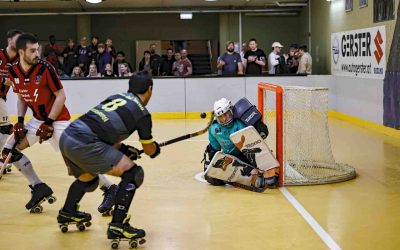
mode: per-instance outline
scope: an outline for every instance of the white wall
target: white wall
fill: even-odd
[[[154,87],[153,96],[147,108],[152,112],[199,112],[211,110],[213,105],[214,101],[222,97],[227,97],[234,102],[245,96],[256,105],[257,101],[257,83],[264,82],[285,86],[298,86],[329,87],[329,109],[337,111],[380,124],[383,124],[383,81],[326,75],[313,75],[305,77],[257,77],[209,78],[176,78],[154,79]],[[128,87],[128,79],[107,80],[102,79],[100,80],[64,80],[63,84],[67,95],[67,106],[71,114],[82,114],[97,104],[106,97],[113,94],[126,91]],[[10,114],[16,114],[16,97],[10,90],[7,101]]]

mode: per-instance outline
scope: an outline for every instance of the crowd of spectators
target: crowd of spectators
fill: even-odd
[[[104,77],[110,78],[115,77],[128,77],[132,75],[133,69],[131,65],[126,59],[123,51],[116,51],[111,38],[107,38],[103,43],[97,36],[93,36],[88,44],[86,36],[81,38],[77,46],[73,39],[68,39],[63,50],[57,43],[55,35],[50,35],[48,43],[42,48],[42,57],[55,67],[61,78]],[[256,39],[250,39],[247,43],[243,43],[241,47],[241,51],[236,52],[234,42],[230,41],[226,42],[226,51],[218,57],[217,63],[218,75],[226,76],[241,75],[261,75],[267,71],[269,75],[290,74],[311,74],[312,70],[312,60],[311,56],[307,51],[307,45],[299,46],[295,44],[290,45],[286,54],[281,51],[284,47],[280,42],[274,42],[271,47],[271,51],[267,56],[263,50],[258,47]],[[149,45],[149,49],[144,51],[142,60],[140,61],[138,71],[145,70],[149,72],[154,76],[172,76],[183,77],[193,75],[193,66],[188,57],[188,51],[184,48],[179,51],[174,52],[172,48],[168,48],[163,56],[157,54],[157,45],[153,43]]]
[[[295,74],[312,74],[312,57],[307,51],[307,45],[300,46],[293,44],[289,46],[288,54],[282,53],[283,45],[278,42],[274,42],[271,47],[271,51],[267,57],[264,51],[258,48],[256,39],[250,39],[248,43],[243,43],[240,53],[234,52],[234,44],[231,40],[226,43],[226,52],[219,57],[217,62],[218,74],[223,76],[242,75],[262,75],[264,71],[268,71],[268,75]]]

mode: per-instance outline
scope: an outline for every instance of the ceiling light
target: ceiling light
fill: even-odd
[[[293,3],[286,2],[280,3],[282,2],[277,1],[275,2],[277,6],[282,7],[301,7],[308,6],[308,4],[307,3],[291,2]]]
[[[204,0],[207,2],[214,2],[218,0],[216,0]]]
[[[86,2],[94,4],[100,3],[104,0],[86,0]]]
[[[188,13],[180,13],[180,19],[192,19],[192,13],[190,12],[186,12]]]

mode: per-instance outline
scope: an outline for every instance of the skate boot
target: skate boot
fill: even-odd
[[[32,196],[30,201],[26,204],[26,209],[30,210],[31,213],[40,213],[43,211],[43,207],[41,205],[43,202],[47,200],[50,205],[56,201],[56,197],[52,196],[53,192],[52,190],[47,184],[43,183],[39,183],[34,186],[29,185],[29,186],[32,190],[31,192]]]
[[[130,215],[124,219],[123,223],[110,223],[109,226],[107,233],[108,237],[108,239],[112,239],[111,244],[112,249],[117,249],[119,245],[120,241],[125,241],[123,240],[129,241],[129,244],[130,248],[136,248],[140,245],[142,245],[147,241],[144,239],[145,235],[145,231],[141,229],[133,228],[135,227],[130,226],[129,222],[130,218]]]
[[[103,194],[104,198],[102,202],[98,208],[98,211],[104,216],[109,216],[113,214],[113,207],[115,203],[115,198],[118,190],[118,186],[114,184],[108,188],[108,189],[104,187],[100,188],[105,192]]]
[[[73,212],[75,213],[70,213],[66,212],[61,209],[57,217],[57,221],[62,232],[65,233],[68,231],[68,225],[73,224],[75,224],[79,231],[84,231],[86,228],[91,226],[91,214],[79,211]]]

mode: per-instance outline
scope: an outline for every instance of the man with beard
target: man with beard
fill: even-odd
[[[21,151],[37,142],[41,143],[48,140],[55,150],[59,152],[59,139],[64,130],[69,124],[70,115],[65,105],[66,96],[61,82],[58,77],[55,68],[45,61],[39,59],[39,54],[38,50],[39,46],[37,39],[31,34],[26,33],[21,35],[16,42],[16,48],[20,59],[9,67],[9,71],[8,76],[13,86],[13,90],[18,96],[17,103],[18,121],[14,126],[14,137],[9,138],[2,152],[2,159],[5,159],[11,151],[12,155],[10,162],[14,164],[27,179],[30,185],[32,197],[25,207],[35,213],[41,212],[42,208],[40,204],[46,200],[50,203],[55,202],[52,189],[38,177],[29,159]],[[100,176],[101,186],[108,186],[111,190],[112,183],[103,176]],[[33,118],[24,124],[25,115],[28,107],[32,110]],[[106,193],[106,198],[115,197],[117,187],[113,185],[113,194]],[[18,144],[14,150],[13,147],[17,140]],[[99,207],[99,212],[103,213],[102,209]],[[108,211],[111,206],[107,206]]]
[[[152,71],[152,75],[154,76],[158,76],[160,72],[160,66],[162,59],[162,57],[156,53],[156,44],[151,44],[149,48],[150,54],[151,54],[150,61]]]
[[[240,54],[234,51],[234,44],[231,40],[226,43],[226,48],[227,52],[224,53],[220,58],[219,62],[217,66],[218,69],[222,70],[222,76],[226,76],[243,75],[243,67],[241,59]]]
[[[18,56],[16,49],[16,41],[22,32],[18,30],[11,30],[7,32],[7,40],[8,44],[6,48],[0,50],[0,149],[2,149],[10,134],[12,134],[12,125],[9,123],[8,118],[7,108],[6,101],[6,96],[10,88],[5,84],[11,84],[8,80],[8,68],[11,64],[17,60]]]

